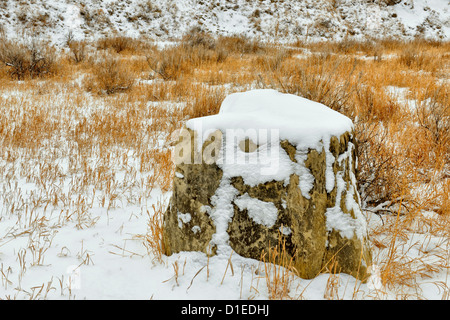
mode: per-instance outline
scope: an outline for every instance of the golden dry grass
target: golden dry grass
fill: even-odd
[[[420,40],[405,43],[392,40],[359,43],[353,42],[280,45],[266,45],[240,37],[222,37],[215,39],[208,35],[190,33],[178,45],[159,48],[151,42],[121,38],[107,39],[85,45],[83,59],[75,59],[73,50],[58,55],[52,72],[39,78],[19,82],[11,77],[11,67],[1,64],[0,69],[0,180],[5,187],[2,197],[9,213],[18,215],[20,223],[29,228],[43,228],[46,222],[33,215],[37,208],[59,211],[60,224],[75,220],[79,228],[94,226],[96,221],[90,217],[88,209],[96,203],[108,209],[127,204],[144,205],[152,189],[170,190],[173,171],[170,147],[170,134],[188,119],[217,113],[224,98],[228,93],[255,88],[273,88],[321,102],[351,118],[355,124],[359,161],[358,180],[364,208],[389,220],[381,227],[370,231],[374,249],[378,252],[377,262],[382,268],[383,284],[389,286],[415,287],[417,276],[426,276],[448,267],[448,257],[441,251],[433,254],[438,262],[429,263],[427,253],[414,260],[406,255],[410,226],[415,223],[415,232],[433,232],[431,236],[442,237],[441,249],[448,252],[450,201],[450,123],[449,94],[450,44]],[[161,258],[161,205],[153,209],[149,223],[150,231],[146,241],[155,256]],[[288,274],[280,270],[267,270],[267,274],[281,271],[270,283],[273,299],[286,297]],[[18,188],[17,181],[23,180],[41,185],[41,193],[27,199]],[[42,264],[46,246],[37,246],[32,249],[35,264]],[[423,221],[421,214],[424,210],[439,213],[439,219]],[[58,187],[64,179],[72,179],[67,192]],[[115,176],[118,168],[126,173],[121,181]],[[331,278],[329,297],[333,298],[333,282]],[[277,260],[281,252],[267,253]],[[394,94],[389,88],[401,88]]]

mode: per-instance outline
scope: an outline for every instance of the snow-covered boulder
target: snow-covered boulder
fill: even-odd
[[[232,250],[242,256],[260,260],[261,253],[278,244],[282,240],[300,276],[304,278],[312,278],[327,270],[330,263],[337,263],[337,270],[365,280],[367,276],[367,269],[372,260],[367,238],[366,221],[360,208],[360,200],[356,184],[356,147],[353,135],[353,124],[349,118],[321,104],[293,95],[280,93],[273,90],[254,90],[246,92],[231,94],[223,101],[219,114],[190,120],[178,134],[174,152],[176,167],[173,193],[169,207],[165,213],[163,241],[167,255],[182,251],[200,251],[211,254],[223,254],[228,256]]]

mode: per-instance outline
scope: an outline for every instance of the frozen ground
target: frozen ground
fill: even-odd
[[[270,295],[265,265],[255,260],[242,258],[235,254],[220,254],[210,258],[199,252],[184,252],[157,260],[146,243],[149,220],[157,208],[165,208],[172,193],[149,187],[144,182],[152,172],[139,173],[139,157],[132,152],[110,150],[108,155],[95,147],[86,159],[77,154],[76,148],[56,134],[35,156],[16,150],[3,150],[0,167],[0,299],[268,299]],[[404,233],[393,239],[392,232],[383,231],[383,227],[397,223],[396,216],[371,214],[368,207],[363,213],[368,219],[374,257],[373,276],[365,285],[346,274],[337,275],[325,273],[311,280],[300,279],[291,275],[287,283],[290,299],[387,299],[410,298],[438,299],[447,298],[450,281],[448,266],[450,257],[448,231],[444,219],[431,212],[423,212],[407,225]],[[382,285],[380,275],[389,255],[396,257],[398,272],[404,272],[408,285],[399,284],[388,287]],[[65,110],[60,108],[59,99],[71,102],[71,95],[63,95],[42,106],[49,117],[68,117],[68,128],[75,128],[78,121],[68,105]],[[21,98],[27,100],[26,93],[11,92],[2,93],[2,99]],[[74,108],[88,118],[93,112],[94,104],[85,103],[86,110]],[[448,269],[440,267],[444,260]]]
[[[79,175],[75,174],[67,156],[74,149],[63,137],[55,136],[37,153],[55,157],[49,169],[35,159],[16,150],[0,150],[0,299],[268,299],[269,295],[263,265],[258,261],[242,258],[234,254],[230,257],[221,255],[209,258],[200,253],[182,253],[163,258],[161,263],[149,252],[145,239],[148,229],[149,217],[154,213],[152,205],[169,200],[170,194],[155,187],[151,192],[129,178],[136,170],[138,159],[129,153],[129,167],[117,166],[112,180],[117,191],[114,195],[96,192],[92,185],[78,194],[76,182]],[[323,1],[320,7],[317,1],[258,1],[258,7],[252,2],[240,0],[224,1],[100,1],[19,1],[10,0],[0,2],[0,30],[12,38],[22,31],[32,32],[61,45],[71,30],[76,39],[99,37],[116,33],[132,36],[146,36],[163,40],[179,37],[192,26],[198,26],[222,34],[240,33],[265,39],[300,40],[328,38],[342,39],[345,35],[407,37],[419,34],[449,40],[449,2],[445,0],[426,0],[402,1],[394,6],[374,6],[362,1]],[[448,237],[437,232],[425,232],[439,225],[440,216],[423,211],[407,231],[408,237],[399,237],[395,242],[399,262],[430,268],[412,280],[413,286],[383,287],[378,276],[388,250],[385,246],[393,241],[380,231],[374,239],[374,277],[365,285],[347,275],[323,274],[312,280],[291,278],[289,297],[304,299],[391,299],[403,297],[433,299],[449,298],[448,289],[450,285]],[[59,119],[61,113],[71,117],[71,107],[60,108],[59,99],[70,101],[83,97],[52,97],[54,106],[43,105],[44,113]],[[364,210],[369,222],[369,230],[375,230],[390,222],[395,224],[395,217],[382,217]],[[92,113],[92,105],[84,100],[83,108],[78,108],[76,121],[67,123],[70,131]],[[0,93],[1,99],[34,100],[15,90]],[[404,98],[404,92],[396,88],[388,88],[396,97],[413,109],[414,103]],[[35,179],[46,170],[56,176],[44,183]],[[94,156],[87,164],[88,169],[102,174]],[[447,269],[435,268],[436,258],[447,261]],[[60,150],[52,150],[60,142],[66,146]],[[55,194],[65,197],[54,200]],[[146,177],[137,176],[138,183]],[[141,195],[146,201],[136,201]]]
[[[1,274],[0,299],[204,299],[208,300],[233,299],[269,299],[263,265],[257,261],[240,257],[234,254],[230,257],[223,255],[208,258],[202,253],[190,252],[175,254],[169,257],[163,257],[163,263],[155,262],[145,247],[143,237],[147,230],[148,216],[138,207],[109,210],[96,208],[90,210],[91,218],[96,221],[93,227],[78,229],[74,223],[59,224],[57,214],[49,215],[46,225],[40,230],[31,230],[19,226],[15,218],[2,215],[0,226],[0,270]],[[337,276],[324,273],[311,281],[292,277],[290,283],[290,297],[296,299],[396,299],[400,293],[383,287],[377,275],[377,268],[373,276],[366,285],[345,274]],[[414,298],[439,299],[445,297],[445,284],[450,285],[449,273],[441,272],[430,278],[418,279],[419,286],[411,291],[402,291],[401,295]],[[434,250],[443,240],[438,237],[430,237],[425,234],[411,234],[410,244],[415,241],[418,246],[407,250],[408,243],[404,244],[404,249],[412,258],[422,250]],[[160,199],[161,193],[155,190],[148,201]],[[380,224],[380,219],[374,215],[370,217],[371,224]],[[330,290],[330,281],[336,281],[335,289]]]

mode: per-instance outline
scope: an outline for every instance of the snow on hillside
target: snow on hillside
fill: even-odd
[[[34,160],[17,153],[17,162],[0,159],[0,169],[14,181],[0,181],[0,299],[268,299],[270,295],[264,275],[264,265],[255,260],[242,258],[237,255],[208,257],[201,252],[184,252],[163,258],[163,263],[156,262],[144,244],[153,205],[170,198],[170,192],[165,193],[156,188],[150,193],[143,192],[145,205],[129,204],[125,198],[128,193],[140,191],[138,183],[128,185],[122,182],[129,172],[138,172],[137,161],[130,152],[129,168],[119,167],[112,178],[122,193],[115,208],[107,209],[93,189],[84,190],[86,211],[79,212],[80,221],[64,216],[67,212],[38,203],[30,206],[52,188],[62,188],[69,206],[80,197],[68,191],[76,187],[66,155],[71,151],[68,141],[54,166],[62,175],[58,178],[59,186],[49,186],[45,191],[39,183],[23,178],[20,162],[31,166]],[[125,1],[113,0],[27,0],[0,0],[0,31],[11,37],[19,37],[22,32],[29,32],[50,40],[57,44],[63,44],[70,31],[76,39],[91,39],[114,34],[169,40],[178,37],[195,25],[218,34],[242,34],[263,39],[288,41],[296,40],[341,39],[348,35],[358,38],[391,36],[408,38],[418,35],[448,40],[450,35],[450,4],[448,0],[406,0],[387,6],[387,0],[374,1],[362,0],[263,0],[257,1],[235,0],[129,0]],[[417,292],[395,292],[382,287],[376,269],[373,276],[365,285],[345,273],[336,278],[325,273],[312,280],[292,278],[290,297],[297,299],[392,299],[408,295],[428,299],[441,299],[449,294],[435,283],[449,285],[450,272],[437,272],[432,280],[424,277],[417,280]],[[446,239],[418,231],[410,241],[401,242],[404,257],[419,257],[419,253],[425,251],[443,255],[438,249]],[[375,214],[368,213],[369,224],[373,227],[386,223]],[[60,111],[61,101],[55,98],[50,107],[53,116]],[[21,97],[21,91],[4,91],[0,97]],[[435,215],[425,212],[419,223],[437,220]],[[92,106],[84,104],[82,112],[90,113]],[[76,127],[78,120],[74,116],[68,126]],[[98,160],[94,157],[91,164],[94,168]],[[333,280],[339,284],[334,286],[329,285]],[[332,295],[327,289],[336,288]],[[64,144],[64,137],[56,137]],[[21,203],[21,209],[14,206]],[[20,210],[24,215],[15,214]]]
[[[57,43],[62,43],[69,32],[79,39],[86,38],[90,39],[110,35],[115,33],[134,37],[143,36],[156,39],[177,38],[195,25],[214,33],[227,35],[242,34],[267,40],[291,41],[298,40],[342,39],[347,36],[356,38],[373,37],[385,37],[406,38],[419,35],[439,39],[448,39],[450,34],[450,4],[448,0],[383,0],[379,1],[359,0],[305,0],[301,1],[289,0],[263,0],[259,1],[237,0],[218,0],[214,1],[196,0],[107,0],[103,1],[91,0],[76,1],[32,0],[27,1],[5,0],[0,2],[0,30],[11,36],[19,34],[25,30],[52,40]]]

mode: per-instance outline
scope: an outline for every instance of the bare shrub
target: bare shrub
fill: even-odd
[[[23,80],[28,77],[34,78],[48,75],[52,73],[56,72],[55,65],[55,49],[44,42],[34,39],[29,39],[22,43],[18,43],[4,38],[0,43],[0,61],[9,68],[8,72],[11,77],[19,80]]]
[[[222,46],[218,45],[218,41],[210,34],[204,31],[198,27],[194,27],[182,37],[180,48],[185,51],[190,62],[197,66],[205,62],[221,62],[225,61],[228,56],[229,52]]]
[[[70,54],[71,52],[71,58],[75,63],[79,63],[85,60],[86,56],[86,42],[82,41],[71,41],[69,44]]]
[[[204,31],[199,27],[192,27],[182,38],[182,42],[185,46],[190,47],[199,47],[199,46],[203,47],[207,49],[214,49],[216,46],[216,42],[213,36],[210,34]]]
[[[184,76],[190,75],[194,70],[194,69],[202,66],[206,63],[217,63],[225,61],[228,55],[226,51],[220,48],[216,49],[212,49],[208,46],[204,44],[203,40],[193,39],[183,40],[179,45],[158,50],[156,48],[147,54],[147,61],[150,68],[165,80],[177,80]]]
[[[416,109],[416,118],[419,125],[427,139],[431,143],[432,151],[432,158],[436,165],[443,162],[442,168],[448,170],[450,169],[450,108],[449,91],[447,86],[442,85],[436,88],[427,88],[422,98],[416,97],[416,101],[418,101]]]
[[[223,48],[232,53],[245,54],[252,54],[263,53],[265,52],[265,48],[259,41],[245,37],[246,36],[237,35],[235,36],[221,36],[217,38],[216,44],[216,48]]]
[[[111,49],[117,53],[120,53],[126,50],[134,51],[136,48],[136,41],[132,38],[124,36],[113,36],[115,37],[110,37],[104,38],[99,40],[97,44],[97,48],[104,50],[111,48]]]
[[[423,99],[419,100],[419,104],[416,110],[417,118],[420,126],[428,132],[433,142],[437,145],[441,144],[449,146],[450,142],[450,102],[448,89],[449,88],[443,85],[433,90],[429,88],[427,89]]]
[[[191,68],[188,64],[187,58],[184,52],[178,46],[160,50],[154,50],[149,54],[147,56],[147,61],[149,66],[155,73],[159,75],[165,80],[176,80],[184,74],[185,75],[191,72]]]
[[[381,89],[365,85],[357,85],[355,91],[354,104],[354,108],[356,111],[359,118],[363,121],[369,123],[375,121],[386,121],[394,119],[399,111],[399,106],[394,100]]]
[[[283,92],[299,95],[308,99],[324,104],[333,109],[347,114],[347,102],[350,98],[354,90],[354,88],[351,77],[354,71],[354,67],[343,74],[339,72],[340,61],[332,61],[327,57],[319,56],[307,61],[305,65],[293,64],[295,65],[284,65],[275,76],[277,81]]]
[[[381,2],[385,3],[388,6],[392,6],[397,4],[401,2],[401,0],[382,0]]]
[[[165,80],[176,80],[188,76],[193,73],[196,69],[201,68],[208,64],[222,63],[232,54],[247,54],[262,53],[265,49],[258,41],[239,36],[231,37],[220,37],[216,39],[213,36],[199,28],[193,28],[183,36],[178,45],[164,48],[160,50],[154,49],[147,53],[147,61],[150,68]]]
[[[398,59],[399,63],[407,67],[412,69],[429,71],[433,72],[440,68],[441,65],[431,52],[426,51],[435,44],[434,43],[422,40],[414,40],[414,41],[403,44],[403,48],[400,53]]]
[[[279,70],[279,69],[282,65],[284,61],[290,57],[292,53],[288,50],[287,49],[283,49],[281,50],[276,50],[275,54],[270,55],[266,54],[262,54],[257,56],[256,60],[256,64],[259,65],[262,70],[265,71],[273,72]]]
[[[425,55],[415,48],[414,48],[410,46],[402,50],[402,51],[399,57],[400,62],[408,67],[412,67],[415,66],[419,67],[424,63]]]
[[[55,61],[55,54],[54,49],[44,42],[40,42],[36,40],[32,40],[30,44],[27,46],[30,57],[29,71],[32,78],[42,76],[50,73],[56,69],[53,69]]]
[[[187,106],[184,110],[186,114],[187,118],[194,118],[212,115],[218,113],[222,102],[225,97],[224,91],[219,89],[215,89],[205,90],[200,88],[195,90],[191,97]]]
[[[358,142],[357,154],[359,166],[357,177],[360,194],[364,205],[377,206],[382,205],[379,210],[383,211],[403,200],[408,199],[408,192],[405,188],[408,182],[408,176],[410,164],[398,142],[396,121],[400,118],[398,105],[388,96],[383,91],[364,84],[357,84],[353,97],[350,102],[354,114],[355,132],[355,137]]]
[[[387,142],[391,133],[389,129],[385,127],[379,122],[368,123],[361,121],[355,122],[355,133],[358,144],[357,153],[359,166],[357,176],[359,191],[363,205],[367,205],[375,207],[381,205],[379,209],[381,211],[386,210],[393,205],[405,197],[402,178],[402,171],[404,167],[402,164],[402,158],[398,151],[390,145]]]
[[[134,80],[132,76],[121,63],[119,59],[110,55],[105,55],[101,60],[94,65],[93,72],[94,72],[93,77],[89,78],[86,85],[88,91],[96,91],[100,93],[112,94],[129,90],[134,85]]]
[[[9,68],[8,72],[10,76],[19,80],[23,80],[27,73],[27,68],[28,61],[27,56],[27,52],[26,48],[22,45],[15,44],[9,41],[2,41],[0,44],[0,61]]]

